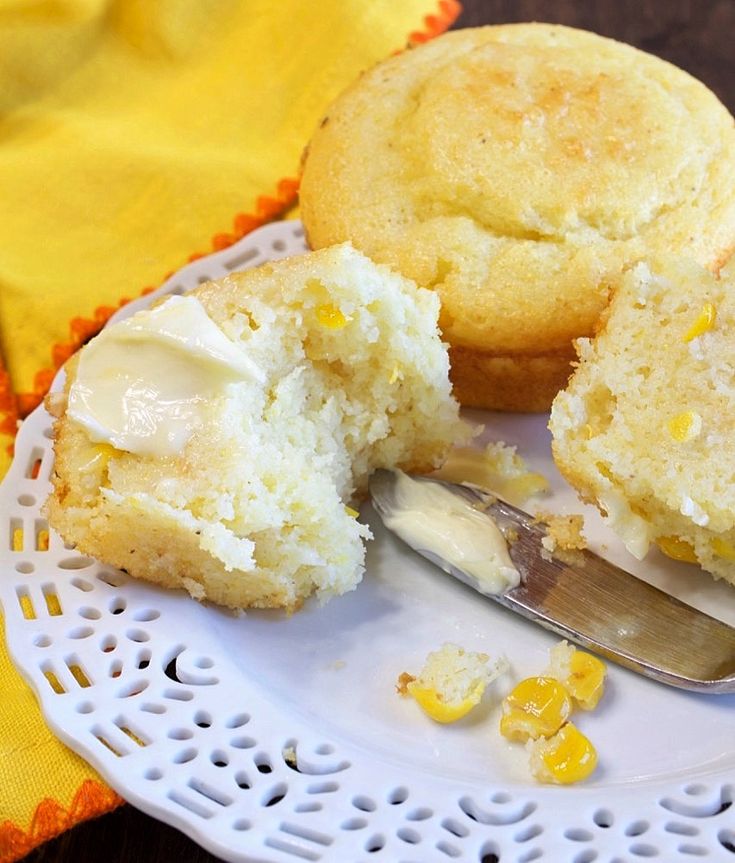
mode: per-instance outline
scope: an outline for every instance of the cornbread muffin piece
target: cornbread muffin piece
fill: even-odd
[[[580,364],[566,388],[554,400],[550,421],[556,465],[584,499],[595,503],[635,557],[642,558],[653,540],[665,550],[678,549],[678,558],[689,557],[710,572],[735,584],[735,494],[732,425],[735,414],[735,263],[725,266],[719,279],[691,263],[655,262],[638,264],[625,277],[594,340],[579,339]]]
[[[68,408],[55,423],[56,460],[52,494],[45,508],[52,526],[80,551],[168,588],[185,587],[194,597],[241,609],[250,606],[296,608],[313,592],[323,599],[353,589],[362,577],[366,528],[344,504],[366,492],[368,474],[375,468],[396,466],[420,472],[437,466],[454,438],[465,436],[450,390],[447,353],[437,330],[438,298],[345,245],[268,265],[202,285],[186,297],[169,299],[155,311],[177,312],[176,303],[200,304],[225,346],[257,371],[213,389],[199,405],[200,421],[178,452],[165,455],[126,451],[92,425],[73,419]],[[68,365],[68,404],[75,405],[70,387],[101,334]],[[132,318],[143,326],[153,313],[145,311]],[[101,369],[101,349],[91,356]],[[175,349],[163,360],[177,362]]]
[[[479,407],[534,410],[546,407],[569,373],[573,338],[590,335],[623,268],[649,255],[678,253],[716,271],[735,246],[735,130],[730,114],[706,87],[676,67],[629,46],[582,31],[547,24],[517,24],[455,31],[391,58],[366,73],[332,104],[304,155],[300,210],[312,248],[349,239],[367,254],[439,293],[442,303],[440,326],[451,347],[452,376],[460,402]]]

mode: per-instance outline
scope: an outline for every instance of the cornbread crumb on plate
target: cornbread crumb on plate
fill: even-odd
[[[451,723],[463,717],[480,702],[487,686],[508,669],[508,662],[502,657],[492,662],[487,654],[468,651],[453,643],[445,643],[439,650],[429,653],[417,677],[403,671],[399,676],[396,688],[399,694],[412,696],[428,716],[440,723]]]
[[[365,495],[368,475],[376,467],[395,467],[421,472],[437,467],[453,440],[467,438],[448,381],[448,357],[437,328],[439,298],[344,245],[264,266],[203,285],[184,297],[173,297],[105,330],[68,364],[66,406],[56,403],[54,488],[45,508],[51,525],[76,549],[137,576],[229,607],[297,607],[314,592],[322,599],[353,589],[362,577],[366,528],[346,504]],[[125,428],[112,427],[119,416]]]
[[[654,541],[672,557],[695,562],[715,576],[735,584],[735,457],[732,429],[735,406],[735,265],[726,265],[718,278],[691,263],[660,260],[637,265],[627,273],[594,340],[579,340],[580,363],[567,388],[556,397],[551,413],[552,451],[559,469],[584,499],[597,504],[607,523],[640,560]]]
[[[545,410],[570,373],[574,337],[590,336],[624,268],[650,255],[680,254],[716,271],[735,247],[735,127],[727,110],[705,86],[672,65],[632,47],[579,30],[536,23],[460,29],[392,57],[369,70],[334,102],[310,143],[302,165],[301,212],[310,244],[316,248],[349,239],[374,260],[386,263],[423,286],[436,290],[442,299],[441,328],[451,347],[452,375],[460,402],[477,407],[517,410]]]
[[[581,550],[587,548],[587,543],[582,533],[584,523],[582,514],[569,514],[565,515],[544,513],[538,513],[535,520],[546,525],[546,534],[541,541],[542,545],[547,551],[552,552],[559,550],[564,551],[570,551]]]
[[[487,490],[516,506],[522,506],[529,498],[545,494],[549,488],[548,480],[540,474],[530,470],[524,459],[519,455],[515,446],[508,445],[501,441],[487,443],[484,450],[467,447],[456,447],[452,449],[442,467],[433,473],[432,477],[455,483],[466,483]]]

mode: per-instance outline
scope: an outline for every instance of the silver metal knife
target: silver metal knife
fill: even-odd
[[[485,592],[476,578],[445,560],[437,550],[414,549],[445,571],[509,609],[617,663],[656,680],[683,689],[712,694],[735,693],[735,629],[661,591],[588,550],[576,553],[571,563],[549,554],[540,543],[547,531],[533,517],[503,501],[490,498],[480,489],[424,477],[413,477],[421,482],[436,482],[482,509],[506,534],[510,528],[516,538],[509,545],[510,557],[522,576],[519,585],[498,594]],[[373,505],[383,520],[396,509],[396,472],[378,469],[369,481]]]

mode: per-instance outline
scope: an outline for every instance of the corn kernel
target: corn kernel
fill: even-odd
[[[687,541],[675,536],[661,536],[656,539],[656,542],[662,552],[669,557],[675,560],[693,563],[698,562],[693,546]]]
[[[699,314],[689,329],[684,336],[684,341],[689,342],[713,328],[716,320],[716,307],[710,302],[704,304]]]
[[[677,442],[686,442],[694,439],[700,434],[702,427],[702,419],[700,415],[693,411],[686,411],[670,419],[668,423],[668,428],[671,435]]]
[[[389,384],[393,384],[399,379],[400,375],[400,371],[397,363],[393,368],[391,375],[389,379]]]
[[[316,309],[316,317],[319,324],[330,329],[338,330],[345,327],[348,322],[353,318],[349,316],[345,316],[339,308],[329,303],[320,305]]]
[[[562,641],[550,650],[550,665],[545,674],[558,680],[566,689],[572,698],[573,704],[584,710],[591,710],[596,707],[603,693],[606,670],[605,664],[594,655],[578,650],[567,642]]]
[[[567,723],[555,735],[548,739],[529,742],[530,766],[533,776],[540,781],[557,784],[571,784],[587,778],[597,766],[597,753],[591,742],[571,723]]]
[[[613,481],[614,475],[611,469],[603,462],[598,461],[595,465],[597,469],[601,476],[608,480]]]
[[[730,561],[735,561],[735,547],[729,542],[718,537],[713,538],[711,545],[713,552],[718,556]]]
[[[466,715],[481,700],[485,687],[485,681],[480,681],[470,690],[465,698],[455,702],[448,702],[433,688],[423,687],[416,682],[409,682],[406,687],[408,692],[429,717],[440,723],[450,723],[456,721]]]
[[[90,455],[87,461],[80,465],[79,471],[84,472],[96,469],[105,470],[110,460],[119,456],[120,452],[110,445],[106,444],[98,444],[90,449]]]
[[[502,657],[491,662],[487,654],[467,651],[455,644],[445,643],[440,649],[429,654],[418,677],[405,672],[400,674],[396,688],[400,695],[410,695],[431,719],[441,723],[453,722],[461,718],[479,703],[487,686],[507,669],[507,663]]]
[[[349,516],[356,519],[359,515],[359,512],[348,506],[345,506],[344,509],[345,509],[345,513]]]
[[[572,709],[571,697],[563,685],[552,677],[531,677],[520,682],[503,701],[503,714],[500,724],[500,733],[509,740],[524,741],[541,737],[549,737],[556,733],[569,717]]]
[[[585,710],[594,709],[599,701],[603,693],[606,670],[603,662],[593,655],[576,650],[571,659],[571,676],[564,682],[574,701],[579,707]]]

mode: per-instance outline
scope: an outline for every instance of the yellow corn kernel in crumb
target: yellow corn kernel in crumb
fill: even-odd
[[[348,506],[345,506],[344,508],[347,515],[353,518],[358,518],[359,514],[359,512],[352,508]]]
[[[473,689],[469,690],[466,697],[456,702],[448,702],[443,699],[441,693],[431,688],[423,687],[415,682],[408,687],[409,693],[429,717],[437,722],[445,724],[454,722],[464,717],[474,707],[480,702],[485,688],[484,684],[478,683]]]
[[[111,445],[102,443],[103,444],[97,444],[89,448],[89,457],[79,468],[79,472],[84,472],[99,469],[104,471],[107,467],[111,459],[119,457],[121,453]]]
[[[716,320],[716,307],[711,303],[707,302],[703,306],[699,314],[689,329],[684,336],[684,341],[689,342],[713,328]]]
[[[445,643],[439,650],[429,654],[418,677],[405,672],[399,676],[396,688],[400,694],[411,696],[429,717],[440,723],[449,723],[460,719],[479,703],[488,684],[506,669],[507,664],[503,658],[490,664],[488,654],[471,652],[451,643]]]
[[[675,560],[693,563],[698,562],[693,546],[687,541],[675,536],[660,536],[655,541],[662,552],[669,557]]]
[[[352,317],[344,315],[340,309],[331,303],[316,306],[316,316],[319,324],[330,329],[340,329],[346,326],[347,323],[352,320]]]
[[[719,537],[712,538],[711,547],[715,555],[729,561],[735,561],[735,546],[729,542]]]
[[[700,434],[702,427],[702,419],[700,415],[693,411],[686,411],[675,416],[668,421],[668,428],[671,435],[677,442],[685,442],[693,440]]]
[[[562,683],[571,696],[574,704],[584,710],[591,710],[595,708],[603,694],[606,666],[598,657],[577,649],[566,641],[562,641],[550,649],[550,665],[545,673]]]
[[[570,784],[584,780],[594,771],[597,765],[597,753],[591,742],[571,723],[567,723],[551,738],[532,741],[528,743],[530,769],[533,777],[542,782],[557,784]]]
[[[603,462],[599,461],[595,465],[597,469],[601,476],[608,480],[613,481],[614,475],[612,471],[608,465]]]
[[[571,698],[565,687],[557,680],[551,677],[531,677],[520,682],[503,701],[503,713],[500,723],[500,732],[505,738],[523,742],[541,737],[549,737],[556,733],[567,720],[572,710]]]

